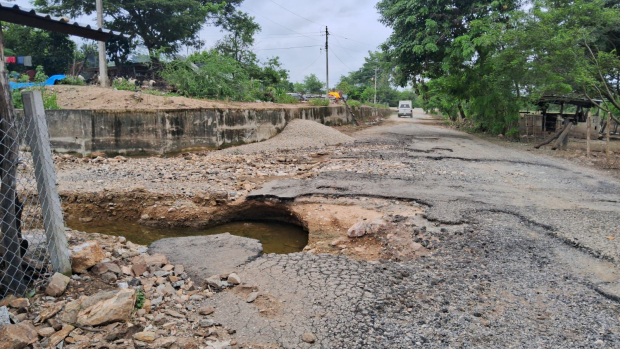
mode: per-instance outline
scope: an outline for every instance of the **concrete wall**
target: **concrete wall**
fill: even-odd
[[[85,155],[94,152],[104,152],[112,154],[163,154],[196,147],[217,147],[262,141],[274,136],[283,129],[290,120],[298,118],[316,121],[328,125],[340,125],[348,122],[345,107],[302,107],[287,109],[261,109],[251,110],[229,109],[140,110],[122,111],[92,110],[56,110],[46,111],[53,150],[60,152],[73,152]],[[374,110],[370,108],[361,108],[353,111],[358,118],[368,119],[374,116]],[[380,116],[389,116],[390,110],[376,110]]]

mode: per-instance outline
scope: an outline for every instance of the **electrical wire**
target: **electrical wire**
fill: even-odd
[[[318,60],[322,57],[323,53],[321,52],[320,52],[316,59],[313,62],[313,63],[298,73],[295,74],[296,77],[298,77],[304,73],[309,69],[315,65]]]
[[[369,46],[373,46],[371,45],[370,44],[359,41],[342,36],[337,34],[331,33],[329,34],[332,35],[333,35],[347,40],[355,42]]]
[[[331,52],[334,53],[334,54],[339,61],[348,69],[349,69],[349,72],[353,71],[350,67],[345,64],[338,56],[335,51],[335,50],[332,49]]]
[[[319,41],[315,39],[300,33],[296,31],[281,24],[270,19],[269,18],[258,13],[252,9],[248,9],[252,11],[255,15],[257,15],[264,18],[269,21],[290,31],[297,34],[308,38],[315,41]],[[248,8],[244,6],[247,10]],[[251,12],[250,11],[246,11],[249,12]]]
[[[287,11],[290,13],[308,21],[322,26],[326,26],[325,25],[312,20],[298,14],[288,9],[272,0],[269,0],[269,1]]]
[[[302,48],[319,47],[323,47],[320,45],[312,45],[308,46],[303,46],[291,47],[273,48],[263,48],[255,49],[255,51],[275,50],[280,50],[295,49]]]
[[[348,49],[342,45],[340,41],[339,41],[337,37],[335,37],[333,38],[337,40],[336,41],[341,45],[338,46],[345,50],[345,52],[353,61],[354,59],[351,55],[350,53],[349,55]]]

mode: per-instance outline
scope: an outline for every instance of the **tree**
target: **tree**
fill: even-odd
[[[142,45],[147,48],[152,57],[157,57],[157,53],[172,54],[179,52],[182,46],[200,47],[202,43],[197,34],[206,23],[213,23],[223,16],[234,11],[236,6],[243,0],[107,0],[103,2],[106,23],[106,27],[120,31],[131,36],[129,43],[132,49],[138,45]],[[82,15],[90,15],[96,11],[95,1],[71,0],[34,0],[35,6],[45,12],[61,15],[69,14],[72,18]]]
[[[305,77],[303,84],[304,82],[305,91],[306,93],[315,94],[322,93],[325,86],[325,83],[319,80],[319,79],[315,74],[311,74],[311,75]]]
[[[73,62],[73,56],[76,46],[74,42],[70,40],[68,35],[36,29],[31,27],[8,23],[3,23],[4,37],[4,41],[5,47],[13,51],[15,55],[22,56],[32,56],[33,67],[42,66],[47,75],[63,74],[68,71],[69,64]],[[32,68],[16,65],[9,68],[21,72]]]
[[[254,64],[256,60],[256,55],[250,50],[254,42],[254,35],[262,30],[260,25],[254,21],[254,17],[240,11],[236,11],[225,17],[219,22],[222,26],[222,31],[228,32],[222,39],[217,42],[216,46],[216,50],[222,54],[229,56],[241,63],[248,64]]]

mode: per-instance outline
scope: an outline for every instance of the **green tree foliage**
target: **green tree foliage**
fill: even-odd
[[[303,81],[304,89],[305,87],[305,92],[311,94],[318,94],[324,92],[325,84],[325,83],[320,80],[315,74],[311,74],[311,75],[305,77]]]
[[[458,118],[471,118],[481,130],[497,133],[514,132],[519,110],[545,94],[580,95],[604,100],[602,107],[611,111],[620,109],[620,64],[617,47],[620,42],[620,11],[617,2],[606,0],[535,0],[522,7],[523,2],[510,0],[492,1],[453,1],[383,0],[377,4],[383,23],[393,28],[393,33],[383,46],[389,60],[396,65],[395,78],[403,86],[411,82],[422,99],[426,111],[438,111],[454,120]]]
[[[220,54],[231,57],[237,61],[244,64],[249,65],[255,64],[256,60],[256,55],[252,52],[251,48],[254,43],[254,37],[256,33],[260,32],[261,28],[259,24],[254,21],[254,17],[240,11],[236,11],[224,17],[221,21],[222,31],[228,32],[222,39],[217,42],[216,49]]]
[[[75,43],[69,39],[68,35],[41,30],[30,27],[7,23],[3,23],[3,30],[5,47],[11,50],[15,56],[32,56],[32,62],[34,66],[42,66],[47,75],[63,74],[68,71],[69,64],[73,62],[73,54],[76,47]],[[9,67],[9,69],[22,72],[33,68],[14,64]]]
[[[138,45],[144,45],[154,58],[157,52],[167,54],[177,53],[182,46],[200,47],[203,43],[200,41],[198,33],[206,23],[214,23],[223,16],[235,11],[235,7],[243,0],[107,0],[103,2],[107,27],[128,34],[132,39],[128,42],[114,42],[111,46],[111,53],[119,54],[128,46],[133,49]],[[34,0],[35,6],[45,12],[74,17],[93,14],[96,10],[95,1],[71,0]]]
[[[212,50],[190,55],[186,61],[176,60],[166,64],[161,76],[175,86],[178,91],[187,96],[202,98],[220,99],[229,98],[236,100],[244,100],[248,98],[248,94],[251,87],[249,77],[246,71],[237,60],[231,57],[221,55],[215,50]]]

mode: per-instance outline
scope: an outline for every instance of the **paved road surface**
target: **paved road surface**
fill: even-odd
[[[240,273],[243,281],[259,286],[261,296],[253,303],[246,303],[244,293],[224,292],[209,300],[209,304],[216,306],[215,320],[237,330],[241,342],[292,348],[620,348],[620,272],[620,183],[594,170],[579,167],[563,160],[542,157],[492,144],[467,134],[437,126],[432,119],[417,111],[413,119],[394,119],[394,123],[365,130],[356,135],[358,144],[378,145],[375,150],[359,152],[353,144],[345,157],[355,157],[369,164],[391,161],[404,165],[398,170],[387,169],[384,175],[340,171],[325,172],[311,180],[281,180],[270,183],[252,194],[254,198],[271,197],[287,200],[314,194],[357,197],[364,196],[414,200],[427,206],[427,218],[448,228],[438,236],[438,250],[432,256],[405,263],[380,262],[375,264],[326,255],[295,254],[283,256],[264,256],[242,267]],[[310,344],[300,341],[303,333],[314,333],[317,343]],[[468,227],[459,233],[452,228],[463,223]]]

